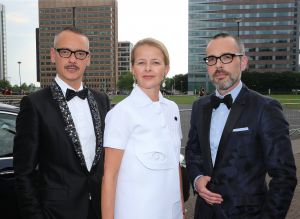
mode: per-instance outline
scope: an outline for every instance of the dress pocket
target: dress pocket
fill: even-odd
[[[142,147],[135,147],[135,154],[138,159],[146,168],[154,170],[158,170],[171,169],[176,167],[177,166],[178,168],[178,163],[176,166],[176,161],[174,151],[169,147],[163,146],[165,147],[161,147],[154,145],[150,145],[150,141],[148,144]]]

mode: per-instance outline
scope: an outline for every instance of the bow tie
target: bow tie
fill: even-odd
[[[215,109],[217,109],[219,107],[220,103],[224,103],[227,107],[229,109],[231,108],[233,100],[232,101],[232,97],[231,94],[227,94],[229,95],[226,95],[223,99],[218,97],[214,95],[211,96],[211,106]]]
[[[82,99],[85,99],[86,98],[88,93],[88,89],[86,88],[83,89],[79,91],[78,92],[70,89],[67,89],[66,94],[66,100],[69,101],[74,97],[77,96]]]

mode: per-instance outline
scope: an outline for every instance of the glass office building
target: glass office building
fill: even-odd
[[[0,80],[8,80],[7,75],[7,71],[6,48],[6,32],[5,7],[3,4],[0,4]]]
[[[189,42],[188,51],[189,55],[188,60],[188,85],[190,94],[201,87],[207,88],[209,92],[215,88],[210,84],[206,71],[206,67],[203,61],[206,46],[210,38],[216,34],[222,32],[226,32],[240,37],[245,46],[246,54],[249,58],[249,62],[248,71],[263,72],[299,72],[299,13],[299,2],[296,0],[189,0]]]
[[[84,82],[87,87],[97,90],[110,91],[115,91],[118,72],[118,43],[117,0],[39,0],[39,27],[37,30],[37,77],[43,87],[49,86],[56,74],[55,65],[51,63],[50,56],[50,49],[53,45],[53,40],[56,33],[66,27],[74,26],[86,33],[90,41],[91,65],[87,67],[84,78]]]

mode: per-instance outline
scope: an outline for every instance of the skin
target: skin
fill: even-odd
[[[246,69],[248,61],[247,57],[245,56],[240,57],[236,56],[231,63],[224,64],[218,59],[216,64],[212,66],[207,66],[207,69],[210,79],[216,87],[219,93],[223,96],[227,94],[232,90],[239,84],[241,77],[242,72]],[[207,47],[206,52],[206,56],[214,56],[218,57],[226,53],[240,53],[238,46],[233,37],[227,37],[223,38],[218,38],[210,41]],[[207,203],[211,205],[216,204],[220,204],[224,201],[221,195],[210,191],[206,188],[207,183],[212,179],[208,176],[200,176],[195,183],[196,189],[198,192],[199,196],[203,198]]]
[[[142,45],[136,49],[135,54],[135,61],[132,67],[133,73],[135,77],[140,88],[149,96],[152,101],[158,101],[160,88],[161,83],[169,71],[169,65],[165,65],[163,53],[162,54],[161,50],[155,47],[147,45]]]
[[[245,56],[240,57],[236,56],[231,63],[224,64],[218,59],[216,64],[212,66],[207,66],[208,75],[210,79],[216,87],[219,93],[223,96],[227,94],[232,90],[238,85],[241,78],[242,71],[246,69],[248,61],[247,57]],[[219,56],[225,53],[240,53],[239,48],[235,41],[233,37],[227,37],[223,38],[218,38],[210,41],[207,47],[206,52],[206,56]]]
[[[146,45],[142,45],[136,49],[135,56],[135,62],[132,67],[134,75],[137,81],[138,86],[146,93],[152,101],[159,101],[159,96],[160,86],[162,81],[169,70],[169,66],[164,64],[164,56],[162,52],[157,48],[152,46]],[[113,219],[114,217],[115,200],[116,192],[117,180],[120,167],[124,151],[122,150],[106,147],[105,150],[104,175],[102,181],[101,209],[102,213],[102,219]],[[180,176],[180,185],[182,184]],[[182,204],[183,202],[183,195],[182,197]]]
[[[76,90],[78,90],[80,87],[86,67],[90,65],[90,54],[83,60],[76,59],[75,54],[73,54],[68,58],[64,58],[60,57],[59,53],[52,47],[50,53],[52,63],[55,63],[58,77],[66,83]],[[88,38],[84,36],[67,30],[62,32],[55,38],[54,45],[55,48],[65,48],[69,49],[73,51],[80,50],[89,51],[89,42]]]

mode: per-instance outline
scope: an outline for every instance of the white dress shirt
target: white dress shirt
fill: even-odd
[[[88,170],[90,170],[95,156],[96,138],[94,130],[94,126],[90,109],[87,99],[82,99],[76,96],[69,101],[67,103],[69,109],[78,135],[82,150]],[[60,87],[65,97],[67,88],[72,90],[76,90],[71,87],[57,76],[56,75],[55,81]],[[83,85],[81,84],[80,88],[75,91],[79,91],[83,89]]]
[[[222,136],[223,130],[227,120],[230,111],[224,103],[221,103],[219,107],[217,109],[213,109],[212,113],[210,129],[210,141],[211,153],[213,165],[214,165],[219,145],[221,136]],[[240,80],[240,82],[237,87],[236,87],[230,92],[227,94],[231,94],[233,102],[234,102],[242,87],[242,83]],[[216,96],[221,98],[225,97],[221,95],[220,94],[217,89],[216,92]]]

